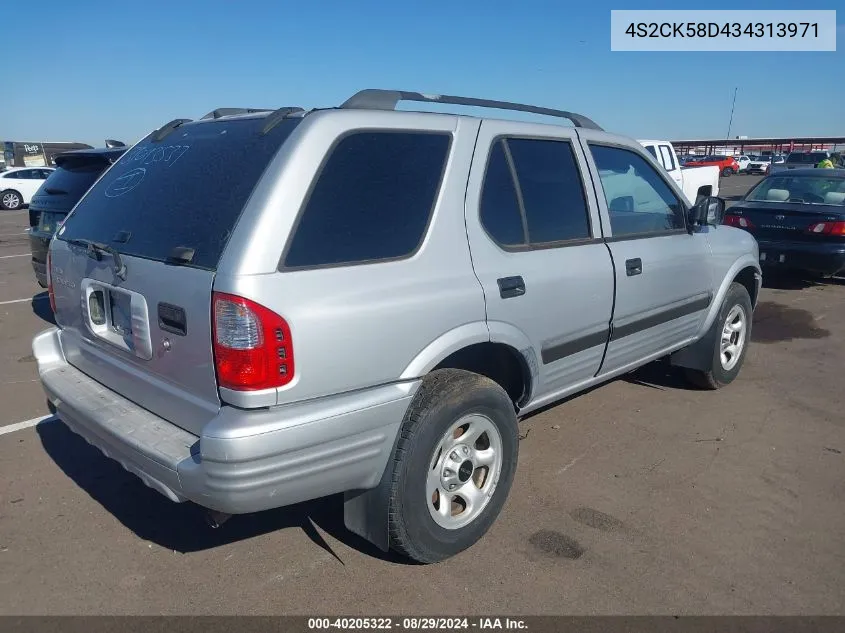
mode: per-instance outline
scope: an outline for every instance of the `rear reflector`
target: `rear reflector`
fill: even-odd
[[[811,234],[817,234],[830,235],[845,236],[845,222],[841,221],[830,221],[826,222],[815,223],[809,226],[807,232]]]
[[[294,378],[294,358],[290,328],[283,318],[261,305],[242,297],[214,292],[212,302],[212,317],[214,344],[214,354],[218,385],[224,388],[241,391],[253,391],[284,386]]]
[[[51,252],[48,247],[47,257],[46,262],[46,272],[48,289],[48,293],[51,310],[54,314],[56,311],[56,305],[52,280]]]

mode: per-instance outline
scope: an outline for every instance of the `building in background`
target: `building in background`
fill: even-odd
[[[53,167],[55,156],[67,151],[79,149],[92,149],[91,145],[75,142],[36,142],[4,141],[3,146],[3,154],[2,158],[6,168],[21,167]]]

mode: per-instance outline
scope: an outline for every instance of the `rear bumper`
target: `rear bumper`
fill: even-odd
[[[177,503],[189,500],[207,508],[234,514],[270,509],[346,491],[376,487],[392,453],[403,416],[420,382],[414,381],[379,387],[359,392],[266,409],[248,411],[226,406],[203,429],[202,436],[195,436],[123,398],[69,364],[63,355],[61,330],[53,328],[37,335],[32,344],[42,385],[59,418],[72,430],[156,490]]]
[[[812,244],[797,242],[774,241],[758,240],[761,266],[773,269],[784,269],[803,270],[826,275],[832,275],[845,270],[845,244],[836,245]],[[785,261],[779,261],[782,255]]]

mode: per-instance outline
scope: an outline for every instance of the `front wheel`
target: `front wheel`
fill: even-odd
[[[733,168],[729,167],[725,167],[720,174],[724,177],[728,177],[734,174],[735,173]]]
[[[19,192],[12,190],[5,190],[0,195],[0,205],[3,209],[10,210],[14,210],[20,208],[23,203],[23,198]]]
[[[710,367],[706,370],[686,369],[686,375],[690,381],[701,388],[713,390],[731,383],[739,373],[745,357],[750,339],[752,322],[752,308],[750,296],[746,288],[735,281],[730,287],[720,309],[719,314],[712,327],[717,329]]]
[[[418,562],[431,563],[447,559],[470,547],[484,535],[498,516],[507,498],[513,479],[518,459],[518,434],[514,406],[508,395],[497,383],[483,376],[462,370],[446,369],[436,371],[425,378],[405,416],[392,466],[392,482],[389,503],[389,541],[392,549]]]

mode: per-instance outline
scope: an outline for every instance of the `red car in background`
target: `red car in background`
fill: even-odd
[[[727,177],[739,172],[739,165],[735,158],[730,156],[712,155],[711,156],[697,157],[687,162],[686,167],[718,166],[722,177]]]

